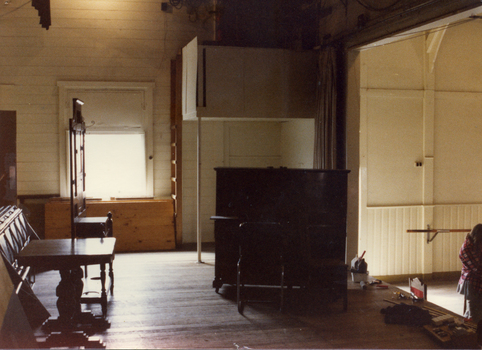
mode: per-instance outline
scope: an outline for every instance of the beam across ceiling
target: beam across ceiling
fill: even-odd
[[[367,48],[371,46],[391,41],[396,41],[399,37],[412,34],[421,30],[429,30],[464,18],[468,18],[482,11],[481,0],[461,0],[457,1],[437,0],[419,2],[418,5],[403,9],[403,11],[395,11],[378,18],[371,23],[367,23],[367,26],[359,30],[355,30],[351,33],[343,36],[343,38],[337,38],[344,42],[347,49],[354,49]]]

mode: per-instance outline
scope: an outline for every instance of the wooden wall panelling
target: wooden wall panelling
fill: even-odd
[[[212,46],[199,46],[199,66],[202,67],[198,75],[198,105],[197,112],[200,117],[216,118],[314,118],[316,104],[314,97],[316,90],[316,74],[312,74],[316,69],[316,56],[311,52],[291,52],[287,50],[276,49]]]
[[[367,219],[367,233],[360,233],[360,244],[359,251],[366,251],[365,258],[368,264],[368,269],[371,276],[404,275],[424,273],[422,264],[423,258],[422,246],[425,242],[423,234],[411,234],[406,232],[407,229],[421,226],[422,212],[422,206],[400,206],[398,207],[372,207],[368,208]]]
[[[1,110],[17,110],[18,195],[55,194],[59,192],[59,154],[65,153],[65,149],[59,149],[58,119],[59,101],[57,82],[61,80],[88,81],[142,82],[156,82],[154,112],[155,123],[159,126],[168,125],[169,57],[174,57],[187,40],[199,34],[203,39],[212,39],[212,30],[200,22],[192,23],[186,11],[162,12],[159,3],[134,0],[125,2],[112,0],[88,2],[80,0],[72,0],[67,3],[60,1],[50,1],[56,16],[49,31],[40,29],[38,15],[33,6],[24,6],[12,15],[2,17],[0,35],[3,46],[0,61],[1,76],[0,80]],[[162,135],[154,139],[155,183],[155,197],[165,197],[169,192],[168,174],[164,171],[168,166],[165,156],[169,150],[167,130],[161,129]],[[3,14],[12,10],[12,3],[3,9]],[[79,37],[79,31],[85,33],[86,37]]]
[[[482,221],[482,204],[448,204],[444,205],[437,205],[434,209],[434,223],[432,227],[442,229],[470,229],[474,226]],[[438,235],[432,242],[434,249],[433,266],[434,272],[460,271],[462,266],[458,254],[467,233],[443,233]]]
[[[392,275],[396,276],[460,271],[461,263],[458,254],[467,233],[440,233],[432,242],[426,243],[426,233],[406,233],[407,228],[422,227],[423,206],[400,206],[398,207],[374,207],[368,208],[368,235],[363,233],[360,237],[360,251],[367,251],[365,256],[370,274],[379,277]],[[470,229],[482,220],[482,204],[448,204],[446,205],[435,205],[434,212],[433,228],[444,229]],[[423,264],[424,258],[433,264],[431,268],[424,268]],[[424,251],[423,247],[429,244],[432,250]]]
[[[97,202],[93,201],[87,203],[87,216],[105,216],[110,210],[113,214],[114,228],[114,235],[117,239],[116,246],[116,252],[148,251],[168,250],[175,249],[175,241],[173,215],[173,205],[172,200],[114,201]],[[45,239],[58,238],[70,238],[70,201],[53,200],[45,205]]]

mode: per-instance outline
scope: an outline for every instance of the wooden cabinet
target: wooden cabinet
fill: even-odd
[[[316,54],[310,51],[298,52],[281,49],[251,48],[218,46],[198,46],[198,54],[199,61],[197,79],[197,115],[204,118],[313,118],[315,113],[316,79]]]
[[[348,170],[327,170],[272,168],[216,168],[215,261],[215,278],[212,287],[219,288],[224,284],[236,284],[236,268],[240,238],[243,233],[240,229],[240,222],[265,223],[274,222],[279,223],[285,246],[284,256],[287,260],[287,276],[294,285],[305,285],[312,282],[315,277],[324,275],[326,282],[335,274],[327,274],[323,271],[315,271],[316,266],[334,267],[338,277],[346,283],[345,252],[346,242],[347,188]],[[265,279],[262,284],[270,285],[279,283],[279,280]],[[258,276],[257,284],[262,277]],[[258,234],[263,235],[263,229]]]
[[[86,217],[99,217],[106,216],[109,211],[113,214],[113,230],[116,241],[116,252],[152,251],[176,249],[173,216],[173,200],[165,200],[142,200],[128,201],[124,200],[114,201],[87,201]],[[45,205],[45,239],[60,238],[70,238],[70,201],[52,200]]]

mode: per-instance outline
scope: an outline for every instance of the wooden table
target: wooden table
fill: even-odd
[[[19,264],[45,270],[59,270],[62,279],[56,289],[56,294],[58,298],[57,305],[59,313],[58,323],[67,328],[79,323],[82,316],[81,303],[83,288],[83,272],[81,266],[100,265],[101,294],[100,298],[91,298],[92,302],[99,302],[102,306],[103,318],[105,319],[107,308],[106,273],[106,264],[112,264],[114,257],[114,252],[116,239],[112,237],[105,238],[59,239],[31,241],[20,253],[17,257]],[[111,280],[111,292],[113,287],[113,272],[111,267],[109,273]]]

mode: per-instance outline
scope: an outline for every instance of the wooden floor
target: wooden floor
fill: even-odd
[[[464,314],[464,296],[456,292],[459,277],[458,277],[439,280],[432,280],[427,282],[428,293],[427,291],[428,301],[441,306],[454,313],[461,316]],[[406,283],[396,284],[397,287],[405,291],[409,290],[408,282]]]
[[[420,328],[401,325],[386,325],[380,310],[393,305],[383,299],[399,302],[395,293],[398,289],[392,285],[388,290],[370,288],[363,291],[358,283],[350,282],[348,294],[348,311],[343,312],[341,300],[327,303],[294,304],[284,313],[280,313],[273,304],[255,304],[246,306],[244,316],[238,313],[231,287],[223,287],[218,295],[212,287],[214,272],[214,254],[209,252],[202,255],[203,263],[198,263],[195,251],[158,252],[117,254],[114,262],[115,282],[114,296],[110,298],[108,316],[111,326],[105,331],[97,334],[109,349],[158,349],[172,348],[195,349],[206,348],[243,349],[276,348],[280,349],[337,348],[403,348],[407,349],[440,348],[439,344]],[[57,317],[55,288],[60,278],[57,272],[51,271],[37,275],[34,291],[53,317]],[[93,304],[90,309],[95,313],[100,313],[100,308]],[[93,276],[97,271],[96,267],[89,267],[89,275]]]

